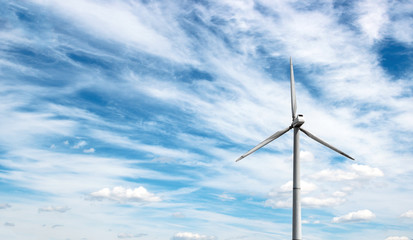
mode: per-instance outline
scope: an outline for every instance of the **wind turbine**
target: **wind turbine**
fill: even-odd
[[[301,221],[301,211],[300,190],[301,192],[300,183],[300,172],[299,131],[301,131],[314,140],[331,149],[352,160],[355,160],[352,157],[317,137],[301,127],[305,122],[302,114],[296,114],[297,107],[295,90],[295,86],[293,69],[292,58],[290,58],[290,77],[291,99],[292,118],[292,122],[290,126],[282,130],[275,133],[244,154],[235,161],[237,162],[241,160],[274,140],[278,138],[290,130],[294,128],[293,153],[293,217],[292,240],[302,240]]]

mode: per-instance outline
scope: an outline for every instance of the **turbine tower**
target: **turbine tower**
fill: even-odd
[[[241,160],[274,140],[278,138],[290,130],[294,128],[293,149],[293,218],[292,239],[295,240],[302,240],[301,221],[301,204],[300,193],[301,189],[300,184],[300,166],[299,135],[299,131],[301,131],[309,137],[327,147],[354,161],[352,157],[317,137],[301,127],[305,122],[302,114],[296,114],[297,107],[295,90],[295,86],[293,69],[292,58],[290,58],[290,77],[291,99],[292,118],[292,122],[290,126],[282,130],[275,133],[244,154],[235,161],[237,162]]]

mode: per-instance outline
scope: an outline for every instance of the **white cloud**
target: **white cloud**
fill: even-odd
[[[225,201],[231,201],[236,200],[236,198],[228,195],[228,194],[223,193],[223,194],[217,196],[222,200]]]
[[[47,207],[43,207],[38,209],[39,212],[58,212],[63,213],[70,210],[70,208],[66,206],[49,206]]]
[[[391,11],[392,23],[389,27],[391,36],[398,41],[409,44],[413,42],[413,20],[411,17],[407,17],[413,10],[413,3],[410,1],[396,1],[392,2]]]
[[[328,207],[335,206],[341,204],[345,202],[345,199],[341,198],[321,198],[309,197],[306,197],[302,198],[302,206],[305,207],[317,208],[320,207]]]
[[[133,202],[157,202],[161,201],[161,198],[152,193],[148,192],[145,188],[141,186],[133,189],[117,186],[112,189],[112,190],[108,188],[104,188],[96,192],[91,193],[90,196],[97,199],[108,199],[117,201],[122,202],[130,201]]]
[[[367,165],[353,164],[352,163],[351,168],[361,177],[379,177],[384,176],[383,172],[380,169],[371,167]]]
[[[405,236],[391,236],[389,237],[388,237],[384,240],[409,240],[411,239]]]
[[[310,220],[305,219],[301,221],[303,222],[301,223],[306,224],[320,224],[320,221],[318,220],[314,220],[312,221]]]
[[[89,148],[91,149],[84,149],[83,152],[86,153],[94,153],[95,151],[95,149],[93,148]]]
[[[341,198],[323,198],[309,197],[305,197],[301,199],[302,208],[303,207],[312,208],[327,207],[336,206],[341,204],[345,202],[345,199]],[[274,208],[291,208],[292,206],[292,202],[291,198],[287,200],[281,200],[269,199],[265,201],[264,205],[267,206]]]
[[[345,215],[338,217],[334,217],[332,221],[334,223],[354,222],[365,221],[371,220],[371,219],[375,218],[375,214],[371,212],[372,211],[365,209],[367,210],[360,210],[355,212],[351,212]]]
[[[273,199],[269,199],[265,201],[264,206],[275,208],[291,208],[292,206],[291,198],[290,200],[281,200],[277,201]]]
[[[353,164],[352,164],[348,171],[340,170],[325,169],[313,175],[313,178],[318,179],[322,179],[332,181],[354,180],[359,179],[366,179],[384,176],[383,172],[378,168],[374,168],[367,165]]]
[[[349,192],[353,190],[353,188],[352,187],[346,186],[347,187],[343,187],[341,190],[344,192]]]
[[[180,233],[176,233],[172,238],[172,240],[216,240],[217,238],[213,236],[201,235],[196,233],[186,232],[178,232]]]
[[[344,197],[348,194],[345,192],[339,191],[335,191],[333,194],[334,197]]]
[[[125,233],[121,233],[117,235],[117,237],[122,239],[131,238],[137,238],[142,237],[148,235],[146,234],[135,234]]]
[[[337,170],[325,169],[313,175],[313,178],[318,179],[320,179],[332,181],[353,180],[357,178],[359,176],[354,172],[349,172],[341,170]]]
[[[402,214],[401,217],[408,218],[413,218],[413,210],[408,210],[408,211]]]
[[[301,191],[303,194],[311,192],[318,188],[317,187],[314,183],[313,185],[313,183],[301,180]],[[291,192],[293,188],[293,181],[288,181],[287,183],[283,184],[280,188],[280,192]],[[275,194],[270,192],[270,196]]]
[[[310,162],[314,161],[314,156],[312,152],[308,151],[300,151],[300,161],[305,162]]]
[[[78,0],[73,0],[69,2],[50,0],[32,0],[35,2],[49,8],[54,12],[74,23],[74,25],[91,34],[100,38],[120,43],[145,52],[178,61],[183,62],[188,62],[189,56],[186,55],[184,49],[186,39],[178,26],[172,27],[176,23],[172,19],[168,21],[168,15],[166,11],[160,11],[159,5],[151,7],[147,5],[136,2],[130,4],[126,4],[119,2],[110,2],[100,3],[92,1]],[[93,8],[93,12],[88,10]],[[177,43],[181,43],[179,48]],[[171,4],[169,8],[174,7]]]
[[[365,0],[360,2],[356,5],[356,9],[360,15],[357,21],[360,26],[361,30],[365,33],[370,40],[378,40],[382,38],[383,34],[383,29],[389,21],[387,12],[388,8],[386,0]]]
[[[268,195],[271,199],[266,200],[264,205],[269,206],[273,208],[291,208],[292,204],[290,196],[293,186],[293,181],[289,181],[280,187],[278,191],[275,189],[271,190]],[[313,197],[303,197],[301,200],[302,206],[312,208],[336,206],[345,202],[345,199],[341,198],[345,196],[343,192],[337,193],[333,194],[334,197],[325,197],[321,198]],[[307,194],[317,189],[316,185],[310,182],[305,181],[301,181],[301,194]],[[288,194],[289,199],[283,200]]]
[[[73,146],[73,148],[78,149],[83,147],[88,144],[87,143],[87,142],[83,140],[80,141]]]

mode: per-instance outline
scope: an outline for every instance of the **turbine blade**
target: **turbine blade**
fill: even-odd
[[[291,94],[291,98],[292,116],[293,121],[296,117],[296,112],[297,108],[296,99],[295,86],[294,75],[293,68],[292,59],[290,56],[290,82]]]
[[[237,162],[251,154],[259,149],[263,147],[274,140],[281,136],[287,132],[292,128],[290,125],[289,127],[283,130],[277,132],[272,135],[266,139],[250,150],[237,159],[236,162]]]
[[[338,149],[329,144],[307,131],[302,128],[299,129],[309,137],[316,141],[333,150],[348,158],[352,160],[356,160],[355,159]]]

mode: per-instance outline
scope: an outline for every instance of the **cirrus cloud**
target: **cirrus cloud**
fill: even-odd
[[[66,206],[50,206],[46,207],[43,207],[38,209],[38,212],[57,212],[62,213],[66,212],[70,210],[70,208]]]

